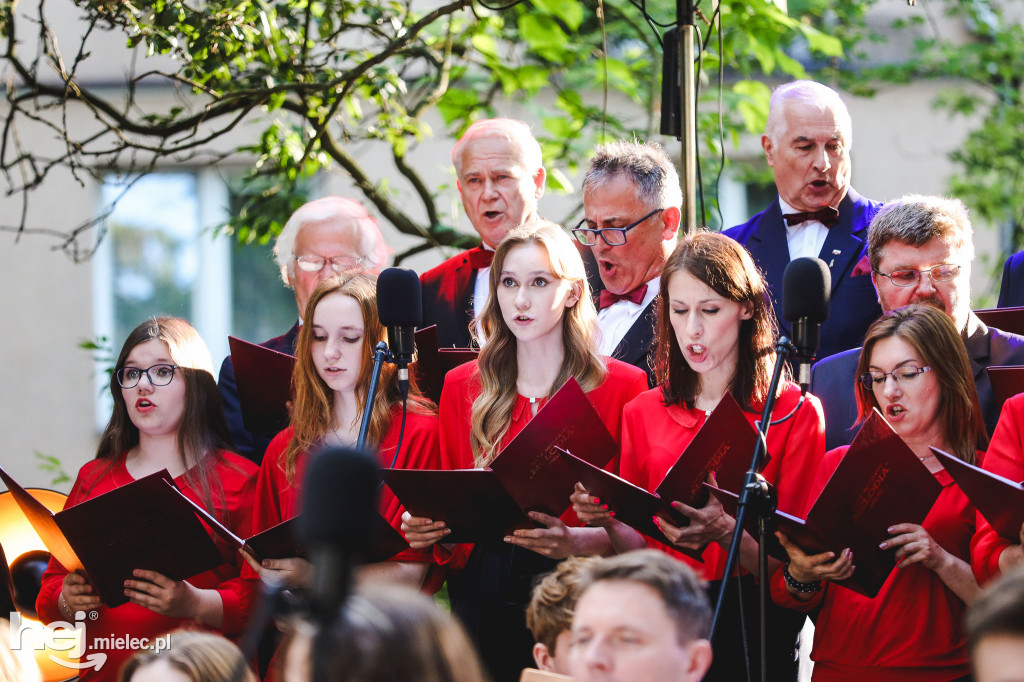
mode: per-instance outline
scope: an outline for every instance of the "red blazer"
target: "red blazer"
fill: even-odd
[[[1005,401],[982,465],[984,469],[1014,481],[1024,480],[1024,394],[1018,394]],[[1000,537],[988,522],[979,514],[977,518],[977,532],[971,543],[971,561],[973,572],[981,585],[1000,574],[998,560],[1003,550],[1016,543]]]
[[[307,452],[297,456],[295,477],[289,482],[284,471],[284,452],[293,435],[293,429],[289,426],[271,441],[259,471],[253,518],[254,533],[260,532],[291,518],[299,514],[303,475],[308,461]],[[428,469],[441,468],[438,444],[437,417],[410,411],[407,416],[400,460],[395,464],[395,468]],[[401,404],[392,409],[391,425],[381,445],[378,457],[381,467],[390,467],[401,427]],[[379,498],[378,511],[398,531],[404,508],[389,488],[384,485]],[[391,559],[395,561],[432,561],[430,551],[409,549]],[[242,575],[256,580],[256,574],[246,565]]]
[[[704,411],[675,405],[665,406],[660,387],[644,393],[626,406],[623,417],[623,443],[620,476],[653,492],[706,420]],[[809,395],[794,418],[770,427],[767,439],[770,461],[762,473],[777,488],[780,510],[797,514],[803,512],[806,494],[824,451],[824,422],[821,405],[813,395]],[[687,563],[706,580],[722,579],[727,552],[716,544],[709,545],[702,555],[704,563],[699,563],[653,539],[648,539],[649,546],[666,552]],[[791,383],[776,404],[772,417],[777,419],[793,410],[800,398],[800,387]],[[760,410],[756,413],[745,413],[751,423],[760,418]]]
[[[480,394],[479,369],[477,361],[461,365],[446,374],[439,410],[441,430],[441,450],[445,468],[473,468],[475,464],[470,442],[472,403]],[[647,388],[646,375],[642,370],[612,358],[604,358],[608,373],[604,382],[592,391],[587,396],[614,438],[620,442],[622,406]],[[519,395],[513,411],[513,418],[505,438],[506,442],[519,433],[532,417],[528,398]],[[546,402],[546,398],[540,401],[541,408]]]
[[[470,266],[468,255],[469,251],[464,251],[450,258],[421,276],[421,284],[423,311],[423,327],[437,324],[438,347],[469,347],[471,343],[469,325],[473,317],[472,297],[477,271]]]
[[[771,578],[772,600],[783,606],[807,612],[820,604],[811,656],[815,663],[813,681],[818,682],[842,681],[847,682],[933,682],[957,679],[970,673],[963,622],[966,605],[942,581],[936,573],[916,563],[905,568],[896,568],[873,600],[836,585],[828,585],[810,602],[797,601],[786,589],[780,568]],[[965,561],[969,560],[971,539],[975,529],[975,509],[946,470],[933,474],[944,488],[922,525],[943,548]],[[849,447],[843,446],[827,453],[817,473],[812,489],[811,500],[822,490]]]
[[[97,611],[98,618],[85,621],[87,647],[82,660],[92,653],[104,653],[108,656],[101,669],[87,668],[81,671],[79,680],[117,680],[120,667],[136,652],[126,648],[94,648],[97,638],[119,638],[132,637],[153,639],[179,628],[208,629],[191,619],[166,617],[136,604],[128,603],[112,609],[102,605]],[[214,494],[214,515],[237,535],[244,537],[249,535],[257,469],[255,464],[235,453],[223,452],[220,460],[211,473],[211,481],[220,486],[224,499],[219,501]],[[189,579],[190,584],[202,589],[216,589],[222,599],[224,611],[222,633],[228,636],[240,635],[248,620],[255,596],[246,582],[239,579],[239,569],[242,559],[234,549],[227,546],[219,536],[210,534],[225,556],[232,557],[232,561]],[[70,507],[134,481],[121,456],[112,466],[110,459],[94,459],[82,467],[66,503]],[[66,620],[57,604],[67,570],[55,559],[50,559],[35,606],[43,623]],[[204,505],[200,493],[188,486],[185,476],[174,479],[177,486],[193,501]]]

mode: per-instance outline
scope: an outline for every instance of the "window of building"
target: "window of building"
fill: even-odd
[[[238,205],[221,173],[214,170],[158,172],[139,178],[108,175],[101,189],[100,207],[118,199],[102,230],[103,240],[93,260],[94,333],[110,348],[114,359],[129,332],[146,318],[165,314],[189,319],[209,346],[216,368],[228,353],[228,334],[258,343],[286,331],[297,318],[293,293],[283,285],[271,254],[271,245],[240,245],[228,236],[214,234],[217,227],[225,223],[233,205]],[[98,390],[97,423],[102,427],[109,418],[110,406],[106,387],[109,359],[105,358],[97,361],[96,381]]]

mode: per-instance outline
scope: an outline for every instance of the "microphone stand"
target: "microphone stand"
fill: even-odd
[[[383,363],[393,361],[386,343],[381,340],[374,349],[374,363],[367,395],[363,411],[356,445],[356,449],[365,449],[365,445],[368,431],[370,418],[376,395]]]
[[[768,584],[766,539],[768,522],[777,505],[777,498],[773,487],[759,474],[764,465],[767,432],[770,425],[778,388],[787,358],[796,350],[787,337],[781,335],[776,344],[776,361],[759,428],[759,437],[753,452],[751,463],[738,498],[736,523],[727,558],[721,587],[717,596],[710,636],[713,643],[720,617],[729,579],[737,562],[747,513],[752,510],[758,517],[759,564],[761,681],[767,682],[767,653],[766,632],[767,588]]]

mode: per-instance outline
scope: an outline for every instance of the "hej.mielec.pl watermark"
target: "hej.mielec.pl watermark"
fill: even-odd
[[[77,670],[93,668],[98,672],[106,662],[107,654],[103,651],[152,649],[158,652],[171,648],[171,634],[153,638],[122,636],[94,637],[91,643],[92,652],[82,659],[86,649],[86,621],[91,614],[81,611],[76,612],[74,622],[58,621],[45,625],[37,621],[23,619],[19,612],[10,612],[10,640],[12,650],[31,649],[40,650],[44,649],[62,653],[65,657],[56,656],[52,652],[48,656],[49,660],[58,665]]]

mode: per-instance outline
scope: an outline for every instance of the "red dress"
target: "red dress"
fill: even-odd
[[[622,477],[650,491],[654,491],[707,419],[704,411],[676,405],[665,406],[661,387],[645,392],[626,406],[623,417],[623,442],[620,472]],[[770,427],[767,438],[768,451],[771,458],[762,473],[777,488],[780,510],[796,514],[803,509],[806,494],[824,451],[824,421],[821,407],[817,398],[809,394],[794,418]],[[722,579],[727,551],[712,543],[703,553],[703,564],[648,538],[648,545],[677,557],[689,565],[706,580]],[[776,404],[772,417],[776,420],[794,410],[800,398],[800,388],[791,383]],[[760,410],[756,413],[744,413],[752,424],[760,418]]]
[[[669,554],[690,565],[698,575],[709,581],[709,595],[714,601],[724,583],[727,588],[716,636],[714,661],[704,680],[710,682],[746,679],[744,640],[751,659],[751,671],[760,669],[758,585],[744,569],[741,580],[722,581],[728,551],[714,542],[703,551],[701,563],[651,538],[646,538],[649,546]],[[705,411],[676,405],[665,406],[660,386],[644,393],[626,406],[623,419],[622,477],[648,490],[655,489],[706,420]],[[767,438],[768,451],[771,457],[762,474],[777,487],[780,509],[784,511],[802,510],[807,490],[824,452],[824,420],[820,402],[810,393],[791,419],[770,427]],[[802,615],[769,605],[767,640],[768,661],[766,665],[771,679],[793,679],[796,675],[795,650],[796,636],[804,620]],[[778,419],[792,412],[800,401],[800,388],[791,382],[777,401],[772,418]],[[755,405],[756,413],[744,413],[752,424],[761,417],[761,408]]]
[[[984,469],[1014,481],[1024,480],[1024,394],[1019,394],[1007,400],[1004,404],[983,462]],[[1018,544],[1019,540],[1013,541],[1000,537],[988,522],[979,514],[977,518],[977,531],[971,544],[971,560],[973,572],[981,585],[1000,575],[998,561],[1003,550],[1012,545]]]
[[[968,675],[970,670],[962,622],[966,606],[942,581],[936,573],[917,563],[893,571],[875,598],[871,599],[839,586],[828,585],[808,603],[794,599],[785,586],[781,569],[773,575],[771,582],[773,600],[780,605],[807,612],[820,604],[811,656],[815,663],[813,678],[816,682],[925,682],[946,682]],[[922,525],[940,546],[962,560],[969,561],[969,547],[975,528],[975,510],[946,470],[933,474],[944,488]],[[847,445],[826,454],[816,478],[811,499],[815,499],[845,454]]]
[[[531,654],[533,639],[525,624],[524,613],[536,578],[554,568],[558,562],[533,552],[498,540],[476,545],[460,544],[448,559],[448,567],[463,569],[448,579],[452,610],[460,619],[472,638],[493,680],[503,682],[518,681],[522,668],[534,666]],[[472,404],[480,392],[478,363],[474,361],[455,368],[446,375],[440,406],[442,453],[448,468],[474,468],[474,460],[469,442]],[[604,358],[608,373],[604,382],[586,395],[611,434],[618,440],[620,436],[622,407],[647,387],[646,373],[634,366],[609,358]],[[529,400],[520,395],[514,407],[511,424],[503,440],[507,442],[522,430],[532,417]],[[563,518],[568,525],[578,525],[570,507]],[[444,552],[436,546],[440,559]]]
[[[308,458],[307,453],[300,453],[296,460],[296,472],[290,483],[285,475],[283,454],[293,435],[293,429],[289,426],[272,440],[268,447],[259,471],[253,519],[253,532],[258,533],[296,516],[300,512],[301,484]],[[407,415],[400,460],[394,464],[396,468],[424,469],[441,468],[438,446],[437,418],[432,415],[417,413],[410,410]],[[392,409],[391,424],[379,450],[379,461],[382,467],[390,467],[401,428],[402,408],[400,404]],[[386,485],[381,489],[378,511],[398,531],[404,508]],[[391,558],[394,561],[432,562],[431,551],[409,549]],[[257,580],[255,572],[246,565],[242,575]]]
[[[153,639],[178,628],[209,629],[192,619],[166,617],[136,604],[128,603],[112,609],[101,605],[96,611],[98,618],[84,621],[87,646],[81,660],[93,653],[105,653],[108,657],[99,671],[89,667],[81,671],[79,680],[117,680],[121,665],[136,652],[127,648],[93,646],[102,638],[148,638],[152,644]],[[238,536],[249,536],[257,467],[252,462],[234,453],[222,452],[220,460],[209,477],[222,489],[223,499],[213,492],[214,515]],[[223,554],[233,560],[187,580],[196,588],[216,589],[223,601],[223,634],[230,637],[241,634],[253,605],[252,593],[245,581],[239,579],[240,556],[216,535],[210,534]],[[82,466],[65,506],[69,507],[134,481],[121,456],[111,467],[111,459],[96,459]],[[35,606],[43,623],[67,620],[57,605],[67,570],[55,559],[50,559]],[[203,505],[201,494],[189,487],[184,475],[174,481],[186,496]]]

